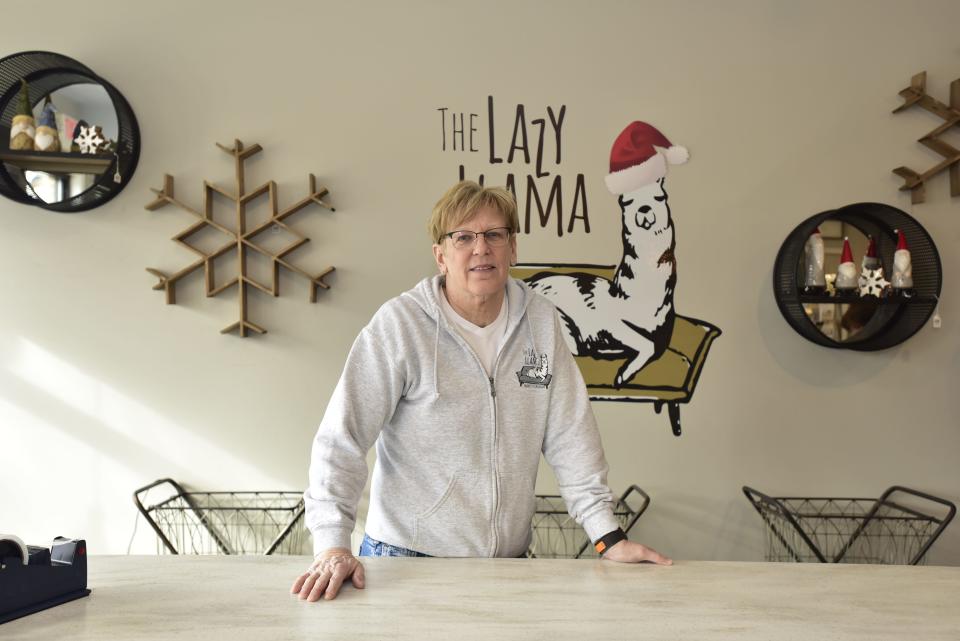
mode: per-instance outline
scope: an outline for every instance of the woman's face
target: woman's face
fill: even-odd
[[[440,243],[433,246],[435,258],[440,272],[446,274],[446,291],[459,295],[465,294],[477,297],[486,297],[503,291],[509,276],[509,266],[516,261],[516,236],[510,233],[507,243],[498,247],[489,245],[482,233],[493,229],[509,227],[508,223],[500,212],[488,207],[480,209],[474,216],[446,232],[459,231],[469,231],[481,233],[471,245],[458,249],[451,238],[445,236]]]

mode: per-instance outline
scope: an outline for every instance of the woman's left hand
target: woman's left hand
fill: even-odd
[[[669,566],[673,563],[672,559],[665,556],[652,549],[641,544],[627,540],[622,540],[611,547],[604,553],[602,558],[614,561],[628,563],[650,562],[656,564]]]

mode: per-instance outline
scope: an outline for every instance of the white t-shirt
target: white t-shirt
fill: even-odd
[[[508,306],[506,293],[504,296],[500,311],[496,319],[490,324],[485,327],[480,327],[460,316],[448,301],[444,291],[441,297],[441,306],[444,314],[447,319],[475,352],[489,377],[493,377],[493,369],[506,332],[508,316]]]

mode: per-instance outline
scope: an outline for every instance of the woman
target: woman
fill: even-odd
[[[516,260],[519,223],[514,199],[508,191],[464,181],[453,186],[435,206],[429,225],[439,275],[423,280],[415,288],[385,303],[356,339],[313,443],[309,490],[305,491],[306,523],[313,535],[315,560],[290,589],[302,599],[334,598],[347,577],[359,588],[365,587],[363,567],[348,549],[359,499],[366,481],[366,454],[375,441],[377,453],[361,555],[521,557],[530,543],[536,477],[541,453],[553,468],[569,510],[591,539],[607,547],[603,557],[619,561],[672,563],[653,550],[626,540],[613,514],[613,497],[606,483],[607,465],[583,380],[565,342],[556,309],[508,273]]]

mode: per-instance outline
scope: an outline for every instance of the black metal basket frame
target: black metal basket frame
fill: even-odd
[[[236,492],[232,491],[188,492],[179,483],[169,478],[163,478],[135,490],[133,494],[133,500],[139,512],[148,522],[168,552],[172,554],[181,554],[170,540],[152,515],[159,510],[171,509],[178,511],[190,510],[213,540],[221,553],[227,555],[235,554],[231,546],[213,526],[208,513],[227,510],[236,511],[264,511],[262,507],[224,506],[201,506],[194,498],[198,496],[278,495],[300,496],[299,504],[292,508],[292,517],[287,524],[270,544],[263,554],[270,555],[274,553],[298,524],[302,524],[305,510],[301,496],[297,493],[280,491],[252,491]],[[176,492],[158,503],[145,506],[140,498],[152,489],[165,484],[170,485]],[[186,507],[172,505],[181,500],[186,503]]]
[[[637,485],[633,484],[627,488],[617,500],[614,509],[614,515],[618,520],[624,532],[628,533],[649,506],[651,497]],[[537,515],[546,515],[567,516],[572,523],[571,528],[582,530],[579,525],[574,526],[575,522],[565,509],[554,509],[548,510],[536,509],[535,514],[535,523]],[[534,496],[538,502],[542,501],[558,503],[562,504],[562,496],[556,495],[539,494]],[[580,547],[573,558],[580,559],[589,547],[591,550],[591,542],[588,538]],[[640,503],[635,509],[629,505],[628,498],[633,494],[637,494],[641,499]],[[531,548],[528,552],[528,558],[538,558]],[[559,529],[566,530],[564,526],[560,524]]]
[[[948,500],[902,486],[891,486],[878,498],[822,497],[772,497],[748,486],[743,486],[742,491],[766,524],[772,534],[796,562],[803,562],[803,554],[787,541],[785,534],[773,523],[765,508],[775,513],[791,527],[820,563],[839,563],[872,523],[882,520],[910,519],[925,521],[938,526],[926,539],[918,551],[909,561],[909,565],[918,565],[927,552],[956,514],[956,506]],[[860,519],[859,523],[837,553],[829,559],[803,528],[799,521],[811,517],[825,520],[836,519]],[[872,503],[872,507],[861,517],[841,513],[835,514],[826,513],[804,514],[790,509],[786,503],[792,501],[801,501],[807,503],[822,501],[827,502]],[[897,492],[942,505],[947,508],[947,513],[942,518],[913,509],[890,499]],[[908,516],[881,516],[877,513],[884,507],[895,509]]]

